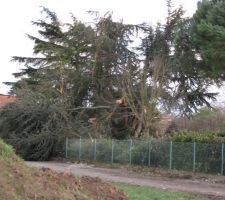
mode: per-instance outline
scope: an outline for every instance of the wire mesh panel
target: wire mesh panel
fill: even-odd
[[[221,165],[222,159],[221,154],[222,156],[221,148],[221,144],[212,144],[196,143],[196,164],[195,168],[196,172],[214,173],[216,174],[221,173]]]
[[[80,140],[78,139],[68,139],[66,151],[67,151],[66,153],[68,158],[70,158],[78,160],[79,158],[79,150]]]
[[[112,144],[114,145],[113,148],[113,162],[118,163],[129,163],[130,161],[130,148],[132,144],[132,140],[113,140],[114,143]]]
[[[66,152],[65,154],[67,158],[71,158],[77,160],[94,160],[106,162],[119,163],[128,163],[136,165],[143,165],[147,166],[181,170],[225,175],[225,149],[224,144],[215,144],[193,143],[172,142],[153,140],[125,140],[89,139],[66,139]]]
[[[165,168],[169,168],[170,162],[170,153],[169,155],[170,147],[170,142],[163,142],[154,140],[152,141],[151,142],[151,166]]]
[[[192,171],[193,169],[193,154],[194,152],[193,143],[185,143],[179,142],[175,142],[173,143],[172,164],[172,169],[182,170],[187,171]]]
[[[139,165],[143,165],[148,166],[149,152],[149,148],[148,143],[149,145],[148,141],[138,140],[133,140],[132,144],[131,153],[131,164]]]
[[[222,158],[221,165],[221,174],[224,175],[225,175],[225,146],[223,143],[221,146],[221,153],[222,151],[221,160]]]
[[[81,144],[80,153],[80,160],[94,160],[94,140],[88,139],[81,139],[80,143],[81,142],[80,146]]]
[[[96,160],[100,161],[111,162],[112,160],[112,144],[113,146],[112,140],[100,139],[101,140],[96,140]]]

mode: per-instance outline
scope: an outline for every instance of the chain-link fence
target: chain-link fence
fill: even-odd
[[[224,167],[225,163],[225,153],[224,144],[215,144],[195,143],[169,142],[154,140],[124,140],[88,139],[66,139],[66,151],[65,153],[67,158],[71,158],[77,160],[92,160],[115,163],[127,163],[136,165],[140,165],[152,167],[157,167],[169,169],[174,169],[188,171],[199,172],[224,175],[225,171]]]

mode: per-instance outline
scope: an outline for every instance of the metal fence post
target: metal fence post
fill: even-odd
[[[150,167],[151,163],[151,139],[148,143],[148,151],[149,149],[148,156],[148,167]]]
[[[221,175],[223,175],[224,167],[224,144],[222,144],[221,155]]]
[[[132,164],[132,139],[130,139],[130,143],[129,152],[129,163]]]
[[[169,166],[170,164],[170,169],[172,169],[172,159],[173,147],[173,143],[174,142],[170,141],[170,161]]]
[[[111,161],[113,164],[114,151],[114,142],[112,138],[111,142],[112,144],[111,157]]]
[[[66,137],[66,142],[65,155],[67,159],[68,157],[68,137]]]
[[[79,145],[79,161],[81,158],[81,150],[82,140],[80,136]]]
[[[196,158],[196,144],[194,141],[193,146],[193,172],[195,172]]]
[[[96,139],[94,139],[94,160],[96,160]]]

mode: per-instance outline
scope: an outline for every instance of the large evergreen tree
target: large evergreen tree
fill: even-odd
[[[224,79],[225,61],[225,49],[224,45],[225,39],[225,0],[204,0],[198,3],[198,7],[196,12],[193,18],[193,29],[192,31],[193,41],[196,47],[199,52],[201,58],[207,63],[207,67],[208,75],[214,77],[212,78]]]
[[[172,11],[170,0],[168,3],[168,17],[165,24],[158,24],[155,28],[147,24],[135,25],[125,24],[121,21],[113,22],[111,13],[107,13],[104,17],[97,17],[92,26],[82,23],[72,16],[72,24],[62,24],[55,13],[43,8],[46,18],[42,20],[34,21],[33,24],[38,27],[39,37],[27,35],[34,43],[33,53],[35,57],[13,57],[14,61],[23,63],[25,68],[14,75],[21,78],[15,83],[7,83],[12,85],[12,92],[18,95],[18,102],[6,107],[1,113],[0,124],[2,123],[0,136],[11,142],[21,154],[30,159],[47,159],[55,151],[56,141],[70,135],[74,137],[111,137],[118,138],[159,136],[156,129],[156,124],[160,119],[160,112],[162,107],[170,110],[176,107],[180,113],[189,115],[203,105],[210,105],[207,100],[214,98],[215,94],[207,92],[208,86],[214,83],[213,76],[209,76],[208,68],[209,64],[196,44],[192,39],[193,24],[193,19],[182,19],[183,12],[181,8]],[[131,46],[135,37],[141,40],[141,44],[135,48]],[[16,118],[20,126],[10,126]],[[29,143],[27,148],[23,149],[24,140]],[[18,114],[12,110],[19,110]],[[141,31],[142,38],[138,35]],[[43,155],[43,151],[48,153]]]

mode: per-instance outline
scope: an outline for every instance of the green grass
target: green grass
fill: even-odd
[[[0,139],[0,158],[2,159],[6,159],[10,156],[13,155],[14,152],[12,147],[11,146],[6,144]]]
[[[199,197],[194,196],[190,194],[181,192],[175,192],[163,191],[159,189],[155,189],[147,187],[141,186],[137,186],[120,183],[115,183],[114,185],[121,191],[122,191],[127,195],[130,200],[207,200],[207,198]]]

